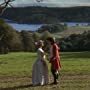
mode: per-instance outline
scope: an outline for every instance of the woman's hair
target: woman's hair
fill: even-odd
[[[37,41],[39,42],[35,42],[35,45],[39,47],[44,45],[44,42],[41,40]]]
[[[48,37],[47,40],[48,41],[52,44],[56,43],[55,42],[55,38],[51,37]]]

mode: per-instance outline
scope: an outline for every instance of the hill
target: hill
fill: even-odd
[[[89,18],[90,14],[90,7],[81,6],[75,7],[62,8],[58,8],[54,7],[55,8],[43,7],[36,7],[30,6],[32,7],[23,7],[13,8],[9,8],[4,12],[2,16],[0,16],[0,18],[4,18],[16,21],[19,23],[28,23],[39,24],[43,23],[41,24],[52,23],[67,22],[90,22],[90,16]]]
[[[61,32],[55,33],[53,35],[54,37],[61,38],[70,36],[72,34],[81,34],[85,32],[86,31],[90,31],[90,26],[85,26],[87,27],[83,26],[78,26],[74,27],[69,27],[65,30]]]

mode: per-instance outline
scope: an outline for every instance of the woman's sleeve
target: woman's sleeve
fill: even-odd
[[[39,49],[40,53],[41,53],[42,59],[43,61],[45,58],[45,54],[43,50],[41,49]]]

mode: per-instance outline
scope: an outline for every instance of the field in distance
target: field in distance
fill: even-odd
[[[61,31],[63,32],[54,33],[53,36],[57,38],[61,38],[70,36],[72,34],[81,34],[86,31],[90,31],[90,26],[76,26],[74,27],[68,27],[67,30]]]

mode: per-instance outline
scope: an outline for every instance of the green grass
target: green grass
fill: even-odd
[[[33,63],[34,63],[36,56],[36,54],[34,53],[11,53],[4,55],[0,55],[0,75],[12,76],[12,75],[17,76],[21,75],[19,76],[29,75],[30,77],[31,73],[31,68]]]
[[[36,59],[36,53],[30,53],[21,52],[17,53],[11,53],[4,55],[0,55],[0,90],[47,90],[45,89],[52,90],[89,90],[90,88],[90,52],[61,52],[60,57],[61,55],[61,59],[62,69],[61,69],[59,81],[60,81],[58,85],[51,85],[34,87],[31,86],[31,78],[32,66]],[[50,79],[50,84],[52,81],[52,79]],[[52,78],[51,76],[51,72],[50,74],[50,78]],[[49,62],[48,65],[49,66],[50,66]]]
[[[89,73],[90,75],[90,65],[89,67],[90,63],[90,52],[77,52],[79,53],[75,52],[77,53],[73,52],[71,53],[67,52],[67,53],[60,54],[63,56],[61,58],[62,62],[62,66],[63,64],[62,69],[63,67],[62,72],[64,72],[64,75],[66,73],[67,75],[67,71],[69,74],[88,74]]]

